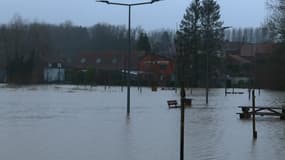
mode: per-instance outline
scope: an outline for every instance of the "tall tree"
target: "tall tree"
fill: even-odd
[[[164,30],[157,30],[153,31],[148,34],[149,35],[149,39],[151,46],[152,52],[153,52],[160,55],[174,56],[175,52],[175,46],[174,42],[175,32],[171,31],[173,30],[168,30],[162,29]]]
[[[283,74],[285,71],[285,19],[285,1],[283,0],[271,0],[268,4],[270,11],[271,14],[267,24],[268,24],[268,28],[270,28],[271,34],[274,38],[275,42],[277,42],[277,46],[271,58],[270,63],[271,75],[268,76],[271,77],[271,83],[273,84],[272,88],[277,89],[281,89],[285,90],[285,75]]]
[[[269,0],[267,4],[270,11],[269,19],[268,20],[267,25],[270,29],[272,35],[275,39],[275,40],[280,42],[284,41],[285,43],[285,1],[283,0]]]
[[[138,51],[142,51],[146,53],[147,54],[149,54],[151,51],[151,47],[149,41],[149,39],[146,33],[142,32],[139,34],[138,40],[136,44],[136,48]]]
[[[184,73],[179,73],[178,71],[178,75],[184,75],[180,78],[190,79],[184,76],[188,76],[187,75],[191,77],[192,81],[193,82],[188,82],[193,84],[191,85],[197,86],[200,78],[199,77],[199,65],[198,67],[200,44],[200,32],[201,22],[200,24],[201,16],[200,18],[201,10],[201,4],[200,0],[192,0],[192,1],[189,7],[187,8],[182,21],[181,22],[179,30],[177,31],[175,43],[176,43],[176,47],[179,55],[177,60],[180,65],[178,68],[180,72],[184,71]]]
[[[214,0],[204,0],[202,1],[201,12],[201,25],[203,46],[203,53],[205,53],[206,57],[205,56],[206,60],[204,63],[206,63],[206,70],[207,74],[209,74],[209,78],[210,80],[213,75],[217,75],[220,67],[219,64],[219,60],[220,60],[218,56],[220,52],[221,54],[222,45],[224,41],[224,33],[223,22],[221,21],[220,8],[219,4]],[[207,67],[208,64],[209,67]]]

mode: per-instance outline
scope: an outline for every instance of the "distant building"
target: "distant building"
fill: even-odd
[[[157,83],[161,85],[165,85],[170,82],[175,80],[174,71],[175,71],[174,64],[174,60],[170,58],[157,55],[146,55],[141,59],[139,63],[140,79],[145,82],[153,83]]]
[[[270,56],[273,52],[275,45],[272,43],[262,43],[258,44],[246,44],[242,45],[240,53],[240,56],[249,58],[250,57],[265,57]]]
[[[48,63],[48,64],[44,69],[44,81],[49,83],[60,82],[64,82],[65,78],[65,70],[63,66],[62,62],[56,62],[52,63]]]
[[[226,45],[229,46],[236,46],[231,49],[230,47],[229,47],[225,49],[226,55],[226,74],[228,74],[232,77],[238,80],[237,81],[242,81],[246,82],[246,80],[239,80],[242,76],[242,79],[246,78],[249,79],[253,80],[255,86],[257,87],[264,88],[268,88],[270,76],[268,71],[269,69],[266,63],[270,57],[273,53],[274,49],[277,45],[273,43],[259,43],[257,44],[241,44],[239,49],[237,46],[239,45]]]
[[[88,52],[80,53],[78,58],[77,58],[75,67],[79,69],[83,69],[94,68],[98,70],[107,70],[120,71],[126,69],[127,69],[127,63],[128,53],[126,52],[109,51],[106,51],[102,52]],[[130,67],[132,71],[137,70],[138,66],[139,58],[142,54],[139,52],[133,52],[131,53],[130,62]]]
[[[115,84],[120,85],[124,83],[126,83],[126,77],[128,65],[127,66],[128,56],[128,52],[118,51],[102,51],[100,52],[86,52],[80,53],[78,57],[77,57],[74,65],[74,69],[78,71],[85,72],[88,70],[95,70],[95,80],[97,84]],[[143,53],[135,51],[134,50],[131,54],[130,59],[130,70],[132,83],[138,83],[138,66],[139,60],[143,55]]]

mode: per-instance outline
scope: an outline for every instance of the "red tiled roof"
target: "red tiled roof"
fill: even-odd
[[[229,58],[235,61],[243,64],[250,63],[252,62],[238,55],[229,55]]]
[[[127,56],[128,58],[127,52],[119,52],[113,51],[109,51],[107,52],[90,52],[80,53],[78,58],[77,58],[75,63],[77,68],[86,68],[93,67],[97,69],[114,70],[119,70],[123,69],[127,67]],[[131,55],[131,69],[136,69],[139,61],[139,57],[140,53],[138,52],[132,52]]]
[[[159,55],[153,55],[149,54],[151,55],[146,55],[141,59],[146,60],[153,60],[157,61],[160,60],[164,60],[173,61],[173,59],[171,58]]]
[[[265,43],[261,44],[246,44],[242,46],[240,55],[246,57],[252,57],[262,55],[268,55],[272,54],[274,46],[274,44],[270,43]]]

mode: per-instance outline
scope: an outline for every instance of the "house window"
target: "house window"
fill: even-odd
[[[60,68],[62,67],[61,63],[57,63],[57,67]]]
[[[96,61],[97,64],[100,64],[102,60],[100,59],[102,58],[97,58]]]
[[[80,62],[81,62],[81,64],[87,63],[86,62],[86,58],[82,58]]]
[[[117,59],[115,58],[112,59],[112,64],[116,64],[117,63]]]
[[[165,64],[160,64],[160,69],[162,70],[166,70],[167,69],[167,65]]]

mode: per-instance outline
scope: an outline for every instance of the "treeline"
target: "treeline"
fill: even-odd
[[[262,43],[272,41],[272,35],[270,31],[267,27],[258,27],[256,28],[251,27],[247,28],[234,28],[225,30],[225,39],[226,41],[235,42],[254,43]]]
[[[2,57],[4,54],[7,58],[12,57],[18,52],[18,54],[24,54],[29,50],[37,49],[39,52],[55,56],[64,55],[73,55],[85,51],[102,51],[106,50],[127,51],[128,47],[128,30],[124,25],[118,26],[102,23],[97,24],[91,27],[74,26],[69,20],[59,25],[55,25],[36,22],[29,23],[24,21],[21,17],[17,16],[8,24],[2,24],[0,27],[0,50]],[[146,33],[142,28],[138,27],[131,30],[131,34],[132,48],[135,50],[143,48],[137,48],[143,35],[147,36],[148,40],[142,43],[147,43],[151,47],[147,50],[150,52],[163,53],[169,53],[170,49],[174,47],[173,40],[174,32],[167,30],[159,30]]]
[[[66,59],[73,59],[78,54],[82,52],[118,51],[128,51],[128,29],[122,25],[113,25],[102,23],[96,24],[90,27],[77,26],[68,21],[58,25],[45,23],[33,22],[30,23],[24,20],[19,16],[15,16],[9,24],[4,24],[0,25],[0,64],[6,67],[8,74],[8,81],[18,83],[18,81],[25,83],[30,82],[36,69],[43,65],[43,61]],[[131,29],[131,39],[132,49],[135,50],[145,51],[145,53],[154,54],[164,54],[173,55],[175,51],[173,39],[174,31],[162,30],[153,31],[148,33],[138,26],[137,28]]]

